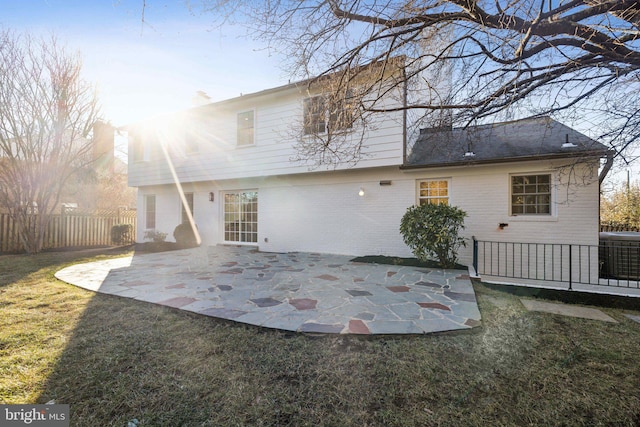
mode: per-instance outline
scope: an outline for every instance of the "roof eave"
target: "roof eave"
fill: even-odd
[[[405,164],[400,166],[400,170],[407,170],[435,168],[465,166],[495,164],[541,160],[552,160],[584,157],[585,158],[602,158],[607,156],[608,150],[592,150],[590,151],[583,151],[572,153],[558,153],[536,156],[530,156],[514,157],[495,159],[473,160],[463,160],[456,162],[439,163],[422,165]]]

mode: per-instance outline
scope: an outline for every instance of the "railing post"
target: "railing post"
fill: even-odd
[[[476,236],[472,236],[473,244],[473,267],[475,271],[476,275],[478,275],[479,274],[478,269],[478,242],[475,237]]]
[[[572,249],[573,245],[570,244],[569,247],[569,290],[572,290],[572,266],[573,268],[572,261]]]

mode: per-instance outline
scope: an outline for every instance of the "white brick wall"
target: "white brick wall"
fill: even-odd
[[[260,249],[283,252],[287,250],[329,252],[354,255],[375,254],[406,256],[411,255],[398,232],[399,222],[407,207],[414,203],[413,183],[394,168],[379,171],[343,172],[330,175],[322,174],[315,176],[296,176],[293,186],[275,183],[261,190],[261,212],[264,225],[260,230]],[[379,186],[379,180],[392,179],[392,186]],[[360,188],[364,189],[364,196],[358,196]],[[269,242],[265,243],[263,238],[268,238]]]
[[[398,232],[400,220],[407,208],[416,202],[416,182],[421,179],[451,178],[450,203],[468,212],[464,237],[476,236],[480,240],[525,242],[598,244],[598,205],[599,189],[595,169],[587,182],[582,179],[566,187],[566,174],[556,172],[557,162],[539,161],[506,164],[403,171],[396,167],[361,169],[236,180],[207,181],[187,186],[186,191],[194,191],[195,218],[205,244],[222,243],[222,218],[221,191],[257,188],[259,193],[259,214],[258,243],[261,250],[278,252],[305,251],[358,255],[377,254],[400,256],[412,256]],[[549,217],[509,216],[509,176],[514,173],[544,173],[551,171],[561,184],[555,191],[554,198],[557,204],[555,214]],[[171,234],[180,219],[180,207],[175,186],[140,187],[139,195],[141,207],[143,194],[157,194],[157,229]],[[472,247],[470,240],[468,246],[460,251],[460,262],[471,264]],[[380,180],[392,180],[391,186],[379,186]],[[207,201],[210,190],[215,193],[215,202]],[[144,210],[139,209],[139,219],[144,220]],[[498,223],[508,223],[504,229],[498,228]],[[361,187],[365,190],[364,196],[357,195]],[[140,226],[139,242],[144,231]],[[577,176],[585,175],[576,168]]]

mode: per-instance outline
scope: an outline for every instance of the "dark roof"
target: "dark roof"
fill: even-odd
[[[608,151],[607,147],[571,128],[548,117],[537,118],[463,128],[443,129],[422,129],[418,139],[408,156],[404,166],[408,168],[443,166],[528,160],[543,158],[585,157],[603,157]]]

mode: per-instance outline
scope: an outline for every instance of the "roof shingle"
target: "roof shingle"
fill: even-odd
[[[422,129],[419,137],[408,156],[404,167],[427,167],[528,160],[539,158],[556,158],[581,156],[594,157],[603,157],[608,150],[606,146],[567,126],[548,117],[529,119],[463,128],[445,129]]]

